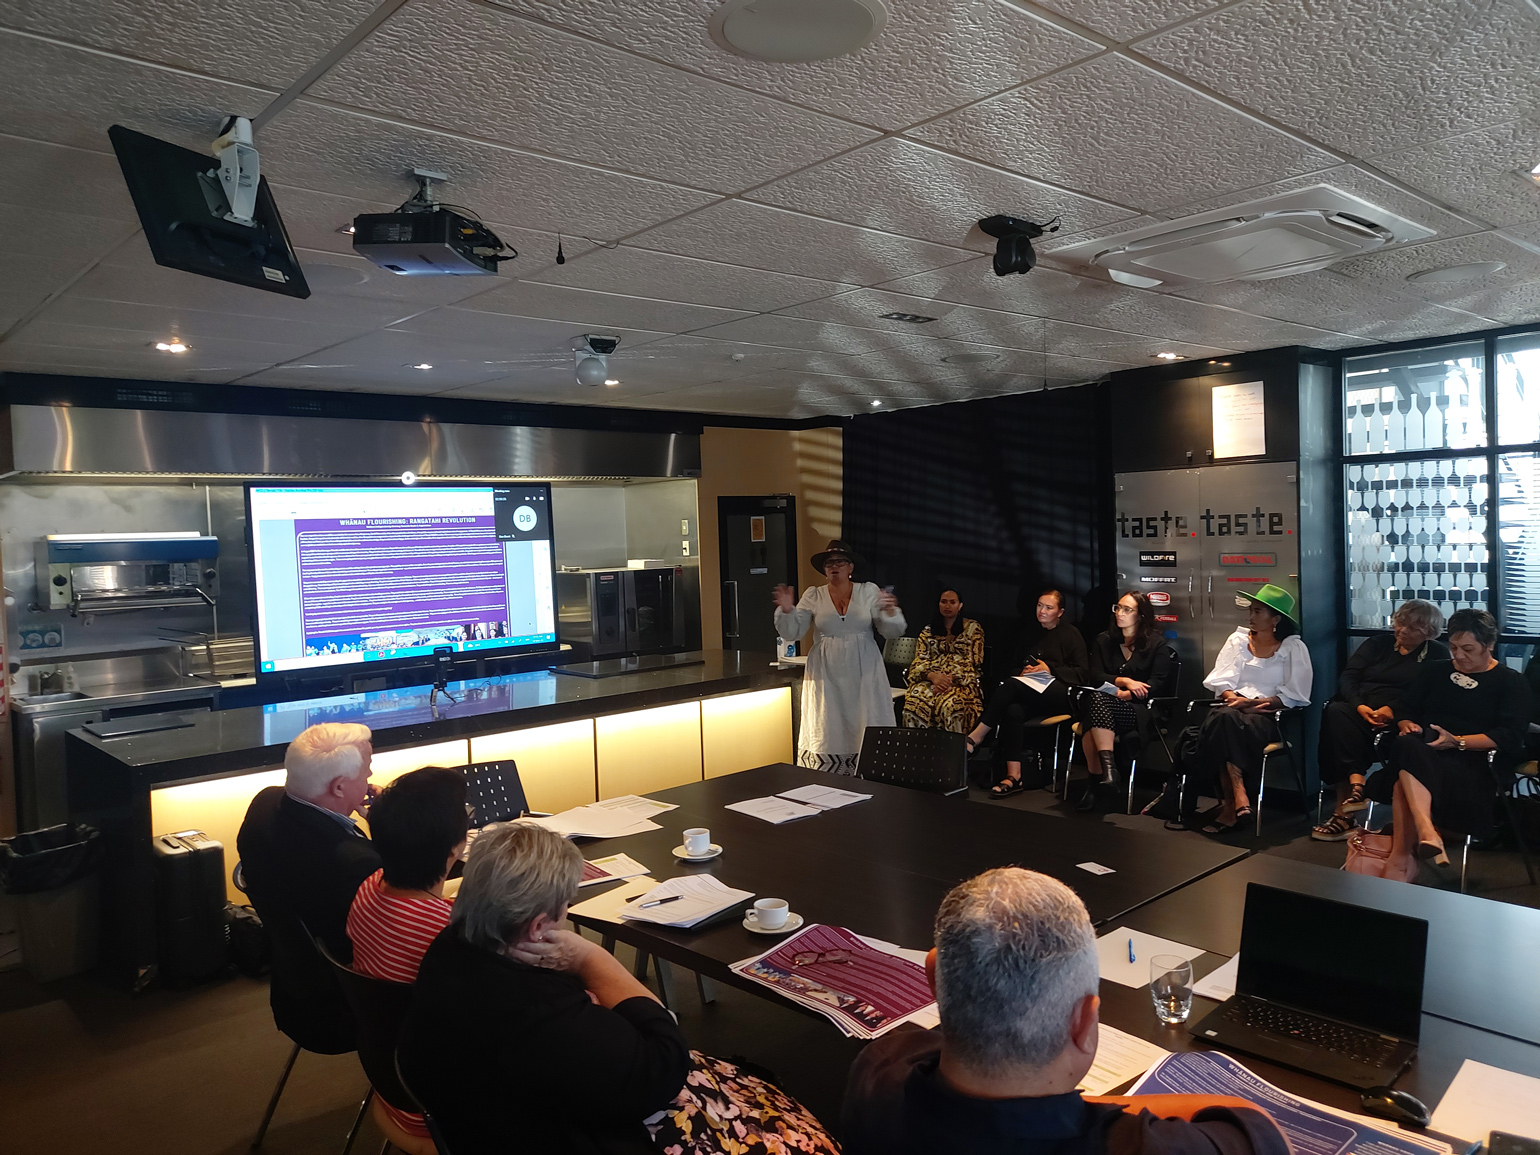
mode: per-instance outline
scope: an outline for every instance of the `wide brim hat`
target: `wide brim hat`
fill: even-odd
[[[1254,591],[1246,592],[1241,595],[1251,600],[1264,605],[1292,621],[1297,627],[1300,623],[1297,614],[1297,602],[1295,596],[1282,587],[1270,583],[1262,586]]]
[[[810,559],[810,566],[821,573],[831,558],[843,557],[851,562],[855,571],[864,568],[865,560],[846,542],[839,539],[832,539],[825,549],[814,554]]]

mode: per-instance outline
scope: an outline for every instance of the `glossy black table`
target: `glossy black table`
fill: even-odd
[[[1540,1045],[1540,910],[1431,888],[1372,878],[1265,854],[1255,856],[1197,882],[1177,894],[1154,902],[1121,919],[1123,925],[1228,956],[1239,950],[1246,884],[1254,882],[1425,919],[1430,925],[1423,1008],[1430,1015]]]
[[[1245,851],[1219,844],[1128,830],[1107,824],[1048,816],[777,764],[650,794],[680,808],[656,817],[660,830],[583,845],[587,858],[623,852],[645,865],[657,879],[708,872],[730,887],[784,899],[808,921],[837,925],[906,947],[929,948],[936,909],[945,893],[959,882],[992,867],[1018,865],[1059,878],[1078,892],[1099,926],[1245,857]],[[768,949],[777,940],[745,931],[737,910],[706,927],[689,930],[578,919],[583,924],[712,978],[736,983],[727,966]],[[778,826],[725,808],[728,803],[775,794],[807,784],[834,785],[874,796],[869,800]],[[720,857],[697,865],[672,857],[687,827],[705,826],[724,851]],[[1078,867],[1089,861],[1113,870],[1099,876]]]

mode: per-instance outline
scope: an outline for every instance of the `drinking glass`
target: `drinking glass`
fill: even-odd
[[[1175,955],[1154,955],[1150,961],[1151,978],[1150,989],[1156,1015],[1163,1024],[1181,1024],[1187,1020],[1191,1010],[1193,991],[1193,972],[1191,962]]]

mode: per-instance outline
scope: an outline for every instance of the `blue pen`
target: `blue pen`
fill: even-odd
[[[1128,940],[1128,960],[1131,965],[1136,962],[1135,954],[1131,937]]]

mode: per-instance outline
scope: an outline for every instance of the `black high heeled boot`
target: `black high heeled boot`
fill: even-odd
[[[1112,783],[1115,779],[1116,764],[1114,753],[1109,750],[1099,750],[1098,753],[1101,764],[1101,774],[1097,776],[1088,775],[1085,791],[1075,805],[1077,811],[1086,812],[1095,809],[1097,788],[1104,783]]]

